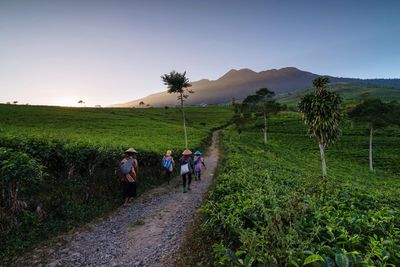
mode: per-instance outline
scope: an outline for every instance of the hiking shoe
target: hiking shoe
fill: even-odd
[[[190,186],[187,188],[189,192],[191,190]]]
[[[183,193],[186,193],[187,192],[186,188],[183,188]]]

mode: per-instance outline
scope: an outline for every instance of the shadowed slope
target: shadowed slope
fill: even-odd
[[[319,76],[310,72],[303,71],[293,67],[268,70],[259,72],[255,72],[249,69],[243,69],[237,70],[233,69],[229,71],[217,80],[210,80],[204,79],[193,82],[191,88],[195,93],[191,94],[187,102],[188,105],[212,104],[220,104],[229,103],[232,98],[239,99],[244,99],[247,95],[254,94],[259,88],[268,87],[277,94],[281,94],[306,89],[312,87],[312,80]],[[143,101],[147,105],[158,107],[167,106],[175,106],[177,103],[176,96],[163,92],[153,94],[146,97],[125,103],[113,105],[115,107],[139,107],[139,103]],[[383,85],[395,87],[400,87],[400,79],[369,79],[365,80],[352,78],[341,78],[328,76],[332,83],[347,83],[368,84]]]

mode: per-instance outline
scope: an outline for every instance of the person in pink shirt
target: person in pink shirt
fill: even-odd
[[[201,172],[203,167],[205,167],[205,165],[203,157],[202,158],[201,153],[198,149],[195,153],[194,160],[194,168],[195,180],[201,180]]]

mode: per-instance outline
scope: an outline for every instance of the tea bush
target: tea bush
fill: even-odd
[[[356,126],[344,125],[342,140],[347,140],[344,144],[339,141],[327,149],[328,182],[324,183],[321,176],[318,146],[307,135],[297,113],[282,113],[272,119],[270,126],[270,145],[264,146],[261,134],[250,125],[242,132],[240,140],[233,129],[224,130],[225,163],[216,184],[203,208],[206,229],[215,239],[214,251],[216,258],[215,265],[234,266],[400,266],[400,260],[400,179],[398,167],[400,135],[386,138],[386,132],[381,130],[379,139],[385,140],[384,147],[380,147],[381,155],[376,155],[380,165],[386,167],[371,174],[368,169],[368,159],[364,160],[364,142],[369,136],[363,136]],[[399,128],[388,130],[400,133]],[[380,142],[376,147],[384,143]]]
[[[183,133],[179,109],[145,109],[141,110],[127,109],[84,109],[51,107],[0,105],[0,168],[2,196],[9,195],[10,197],[2,199],[0,204],[0,261],[9,262],[12,257],[60,232],[68,230],[115,208],[121,203],[120,182],[117,173],[119,163],[128,147],[132,146],[139,151],[138,161],[140,166],[138,194],[164,182],[161,176],[161,158],[166,149],[172,149],[177,157],[183,146]],[[211,131],[229,121],[231,113],[227,108],[187,108],[187,117],[194,121],[188,128],[192,148],[203,147],[209,142]],[[196,121],[208,117],[207,125],[198,125]]]

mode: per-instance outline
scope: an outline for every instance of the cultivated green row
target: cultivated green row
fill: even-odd
[[[327,149],[328,173],[328,181],[326,185],[321,178],[319,152],[314,140],[307,137],[305,128],[298,113],[281,113],[271,119],[269,145],[264,145],[261,131],[250,126],[242,132],[240,140],[235,130],[229,129],[224,131],[225,164],[204,208],[207,229],[216,236],[214,248],[219,264],[230,266],[400,266],[400,178],[399,174],[400,128],[391,128],[377,131],[375,158],[377,162],[375,172],[371,173],[368,168],[368,134],[362,125],[345,124],[341,139]]]
[[[166,149],[172,149],[176,158],[184,148],[184,142],[180,111],[174,108],[164,109],[106,109],[49,107],[0,105],[0,187],[1,191],[0,206],[0,261],[11,262],[9,258],[61,232],[88,221],[116,207],[121,203],[118,172],[118,165],[127,147],[133,147],[139,151],[140,178],[138,187],[139,193],[163,182],[161,171],[161,159]],[[192,149],[204,146],[207,142],[213,128],[221,127],[229,121],[232,113],[229,109],[214,107],[205,108],[187,108],[189,144]]]
[[[139,150],[160,153],[169,148],[184,149],[182,121],[182,115],[179,109],[173,108],[127,109],[75,108],[4,105],[0,105],[0,138],[5,137],[41,138],[47,140],[53,140],[72,141],[97,147],[110,148],[117,148],[133,146]],[[210,130],[226,123],[231,118],[232,113],[229,109],[216,107],[194,108],[186,108],[189,143],[189,147],[197,147],[208,134]]]

